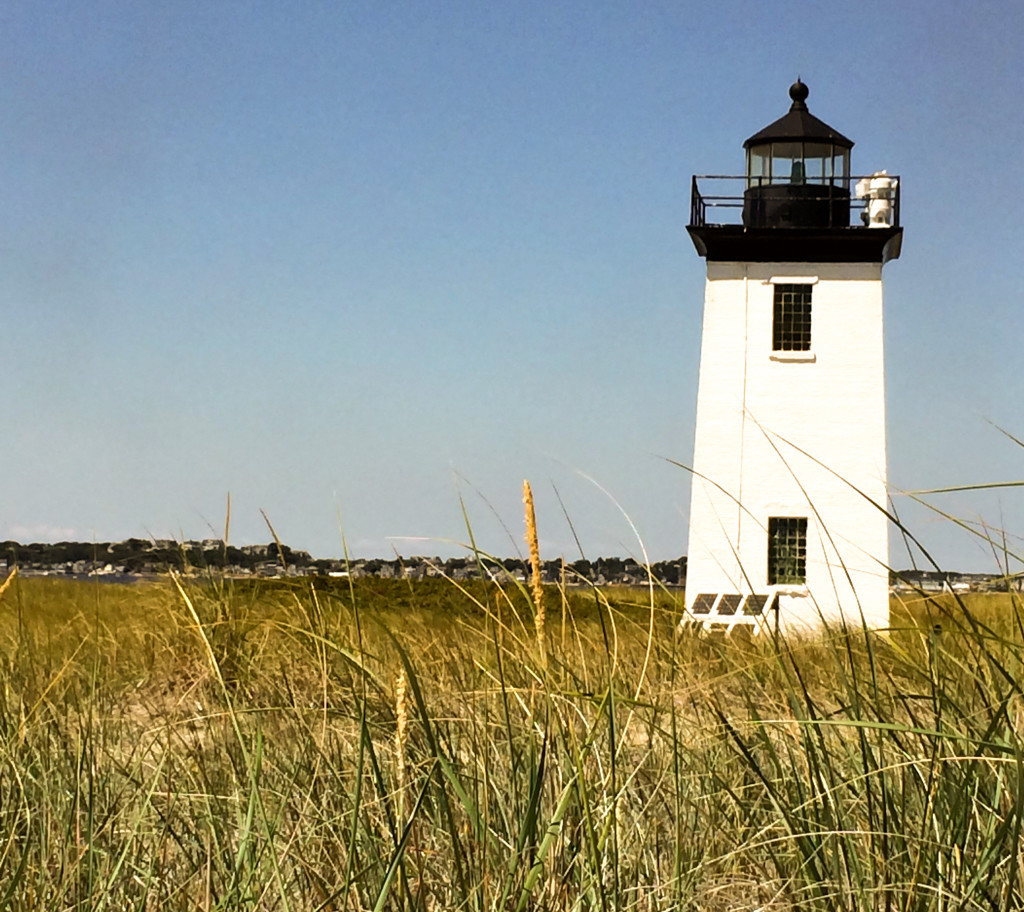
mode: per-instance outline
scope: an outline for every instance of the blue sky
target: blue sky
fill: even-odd
[[[689,478],[666,459],[688,462],[692,448],[704,266],[685,234],[691,173],[739,173],[744,139],[786,111],[788,87],[798,73],[810,87],[809,109],[854,140],[854,173],[884,168],[903,177],[904,255],[885,269],[890,482],[896,491],[1024,478],[1024,451],[992,426],[1024,438],[1022,328],[1024,7],[1013,3],[701,3],[69,2],[6,3],[0,17],[2,210],[0,221],[0,374],[4,436],[0,536],[24,540],[210,536],[223,528],[225,495],[231,492],[233,542],[265,542],[264,509],[285,541],[324,557],[340,553],[340,525],[354,555],[455,554],[467,536],[460,495],[482,547],[511,554],[521,532],[520,481],[534,482],[544,556],[578,557],[567,513],[588,555],[640,553],[627,514],[655,560],[684,551]],[[957,525],[899,495],[899,509],[945,567],[989,569],[994,559]],[[1024,535],[1024,497],[1012,489],[930,497],[941,511]]]

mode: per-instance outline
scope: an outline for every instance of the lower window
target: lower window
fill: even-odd
[[[773,517],[768,519],[768,577],[767,581],[769,585],[783,585],[802,584],[806,582],[807,518],[793,517]]]

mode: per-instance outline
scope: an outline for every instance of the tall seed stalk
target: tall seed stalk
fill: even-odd
[[[529,549],[531,569],[531,594],[534,605],[534,618],[537,649],[542,661],[546,654],[545,629],[546,614],[545,610],[538,537],[533,496],[529,480],[523,480],[523,498],[525,519],[526,541]]]
[[[406,698],[407,682],[405,670],[399,672],[396,682],[395,696],[396,731],[395,735],[397,786],[396,807],[399,826],[404,819],[405,809],[406,774],[405,750],[407,737],[408,717],[408,710]]]

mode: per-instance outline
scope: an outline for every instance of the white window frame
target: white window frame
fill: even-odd
[[[812,363],[816,361],[816,354],[814,350],[814,336],[812,332],[811,349],[798,351],[774,350],[773,345],[773,340],[769,340],[769,356],[771,361],[793,363]],[[773,317],[771,327],[772,334],[774,331],[774,286],[781,284],[807,285],[812,286],[818,284],[819,280],[818,276],[779,275],[770,277],[764,284],[772,287],[772,299]],[[812,326],[813,324],[813,308],[812,310]]]

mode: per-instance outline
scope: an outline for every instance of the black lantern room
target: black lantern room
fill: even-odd
[[[693,177],[689,231],[699,254],[711,261],[884,262],[899,256],[902,238],[899,178],[881,170],[858,178],[851,173],[851,140],[810,113],[807,106],[808,88],[799,78],[789,89],[790,111],[743,142],[746,166],[743,176],[706,175]]]
[[[787,114],[745,141],[747,187],[744,194],[743,220],[745,225],[752,227],[821,227],[848,226],[850,222],[850,151],[854,143],[810,113],[805,102],[810,91],[798,78],[788,91],[793,104]]]

